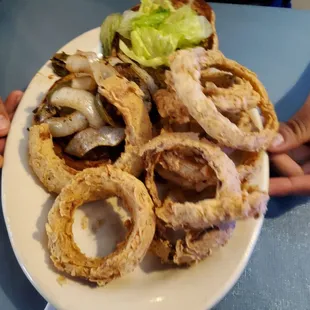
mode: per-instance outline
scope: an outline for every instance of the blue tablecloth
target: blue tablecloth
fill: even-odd
[[[281,9],[213,4],[217,17],[217,28],[220,40],[220,47],[227,56],[235,59],[255,71],[266,86],[272,100],[275,104],[280,119],[285,120],[301,106],[310,89],[310,12]],[[271,201],[260,238],[247,268],[239,281],[226,298],[215,307],[216,310],[251,309],[294,309],[299,310],[310,309],[310,244],[308,233],[310,226],[310,204],[308,199],[284,198]],[[4,98],[13,89],[24,89],[34,74],[57,49],[76,36],[99,25],[107,14],[117,11],[122,11],[137,1],[77,0],[65,0],[61,1],[49,0],[0,0],[0,95]],[[10,246],[3,218],[1,213],[0,218],[0,309],[7,310],[27,309],[40,310],[44,308],[45,302],[33,288],[24,275],[17,263]],[[25,208],[34,206],[19,206]]]

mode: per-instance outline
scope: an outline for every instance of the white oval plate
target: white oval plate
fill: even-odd
[[[45,225],[48,211],[53,202],[54,198],[47,194],[32,173],[28,165],[28,157],[27,144],[28,136],[27,127],[31,125],[32,111],[39,103],[46,92],[56,79],[48,61],[35,76],[29,86],[16,113],[8,139],[5,154],[5,163],[3,171],[2,198],[4,215],[12,246],[19,263],[26,275],[42,296],[59,310],[112,309],[131,309],[138,310],[153,309],[204,310],[213,306],[228,292],[235,283],[244,269],[259,235],[263,219],[243,221],[238,223],[232,239],[225,247],[215,252],[213,256],[193,267],[188,269],[175,269],[163,268],[153,257],[147,257],[141,265],[131,274],[112,282],[105,287],[93,288],[77,281],[67,280],[65,284],[61,286],[57,280],[59,276],[51,265],[46,247]],[[74,53],[76,49],[98,51],[99,28],[90,31],[73,40],[61,49],[68,53]],[[81,247],[87,254],[104,253],[97,245],[91,232],[81,229],[79,219],[74,229],[76,238]],[[267,190],[269,175],[268,159],[266,154],[263,159],[262,169],[256,180],[263,190]],[[111,227],[99,229],[97,235],[108,245],[110,238],[118,223],[109,221]],[[84,208],[76,215],[81,218],[90,208]],[[104,216],[102,205],[100,210],[96,207],[97,216]]]

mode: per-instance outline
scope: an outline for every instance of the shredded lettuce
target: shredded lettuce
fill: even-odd
[[[192,9],[190,5],[185,5],[178,9],[174,8],[170,0],[141,0],[140,10],[136,12],[129,10],[124,12],[122,16],[118,14],[114,14],[108,17],[104,22],[101,28],[101,39],[104,50],[104,55],[111,50],[111,45],[116,32],[118,32],[123,38],[127,39],[126,43],[121,39],[119,45],[122,52],[132,59],[144,66],[156,67],[164,64],[168,64],[168,56],[178,49],[190,47],[198,45],[201,41],[209,37],[212,33],[212,28],[209,22],[204,16],[200,16]]]
[[[120,26],[122,18],[121,14],[115,13],[117,14],[112,14],[107,17],[104,21],[101,26],[100,39],[102,44],[103,52],[103,56],[107,56],[111,55],[112,43],[116,33]]]

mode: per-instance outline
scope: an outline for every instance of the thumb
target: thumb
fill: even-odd
[[[301,119],[294,119],[286,123],[282,123],[280,126],[279,133],[274,140],[269,150],[270,152],[279,153],[286,152],[290,150],[294,149],[305,143],[309,141],[310,135],[310,118],[308,123],[304,123]]]
[[[281,123],[279,133],[273,142],[268,151],[279,153],[277,152],[286,152],[299,146],[309,141],[310,139],[310,97],[309,97],[304,105],[289,121],[285,123]]]

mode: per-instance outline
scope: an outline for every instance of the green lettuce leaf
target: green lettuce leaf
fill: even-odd
[[[101,28],[101,39],[105,56],[111,51],[111,45],[116,32],[128,40],[127,45],[121,40],[120,45],[120,49],[129,57],[142,65],[155,67],[164,64],[168,64],[168,56],[178,49],[192,47],[197,45],[212,34],[212,27],[208,20],[204,17],[197,14],[189,5],[185,5],[175,10],[170,0],[141,0],[140,10],[136,12],[129,10],[124,12],[122,16],[118,14],[114,14],[108,17],[104,22]]]
[[[131,33],[131,41],[132,47],[130,50],[123,42],[121,49],[127,56],[137,61],[141,64],[141,60],[145,64],[153,66],[158,63],[165,64],[167,63],[168,56],[175,51],[177,47],[178,41],[173,35],[164,33],[154,28],[150,27],[144,27],[135,29]]]
[[[198,16],[195,11],[192,10],[191,7],[186,5],[177,10],[172,14],[160,25],[159,30],[165,33],[168,33],[178,38],[178,48],[184,48],[196,45],[208,37],[212,34],[212,29],[211,25],[207,19],[202,16]]]
[[[121,22],[122,18],[121,14],[115,13],[117,14],[112,14],[107,17],[104,21],[101,26],[100,36],[101,44],[102,42],[103,54],[104,56],[108,56],[112,54],[111,53],[112,43],[115,36],[116,31],[119,29]]]
[[[167,63],[167,59],[164,59],[164,57],[156,57],[151,59],[147,59],[143,56],[138,56],[121,40],[120,39],[119,46],[121,51],[126,55],[133,60],[137,62],[143,66],[148,67],[153,67],[155,68]]]
[[[139,12],[135,11],[128,10],[124,12],[122,18],[119,28],[117,30],[118,33],[122,36],[127,39],[130,39],[130,34],[133,29],[133,21],[139,19],[139,17],[143,16],[143,14]]]
[[[139,27],[153,27],[155,28],[164,22],[165,19],[170,15],[170,11],[162,8],[160,8],[147,15],[142,15],[141,17],[135,18],[132,22],[132,28],[135,29]]]
[[[138,28],[132,31],[131,35],[131,39],[132,47],[134,53],[140,56],[144,56],[149,59],[159,56],[169,56],[172,52],[176,50],[178,41],[174,36],[168,33],[164,33],[154,28],[150,27],[145,27],[141,28]]]
[[[139,12],[146,14],[149,14],[161,8],[168,10],[172,12],[175,11],[175,10],[170,0],[141,0],[140,9],[139,7]]]

